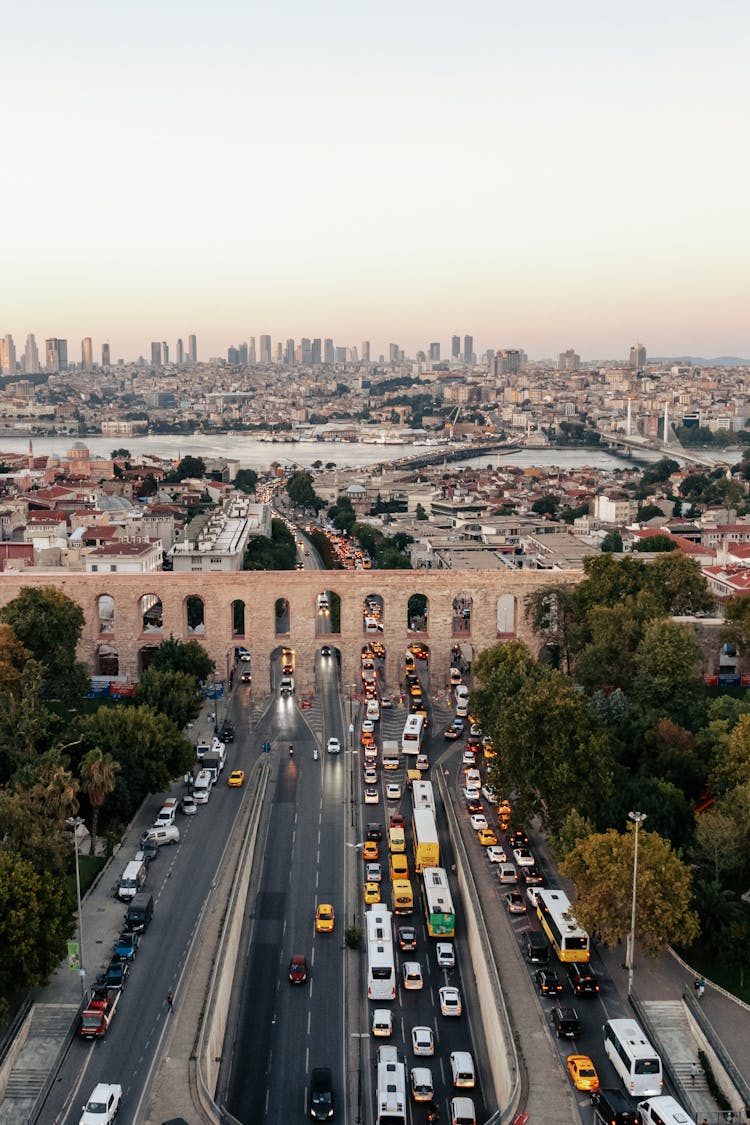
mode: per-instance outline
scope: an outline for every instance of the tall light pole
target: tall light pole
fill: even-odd
[[[636,893],[637,889],[638,849],[638,836],[640,824],[648,817],[646,813],[629,811],[628,817],[635,825],[634,859],[633,870],[631,921],[629,940],[628,973],[628,985],[627,992],[629,998],[632,990],[634,966],[635,946]]]
[[[78,829],[84,822],[82,817],[74,817],[73,822],[73,830],[75,857],[76,879],[77,907],[79,938],[79,972],[82,998],[85,996],[85,968],[81,897],[78,840]]]

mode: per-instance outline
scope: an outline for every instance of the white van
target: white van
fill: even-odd
[[[193,785],[193,796],[197,804],[208,803],[208,802],[213,781],[213,777],[211,772],[207,770],[200,770],[195,779]]]
[[[469,695],[469,688],[464,684],[458,684],[455,689],[455,693],[457,704],[461,704],[468,705]]]
[[[329,601],[329,597],[327,593],[320,593],[318,596],[318,610],[325,610],[329,609],[330,605]]]
[[[473,1088],[475,1085],[475,1071],[471,1052],[461,1051],[450,1053],[450,1061],[453,1086],[457,1088]]]
[[[154,826],[146,831],[141,838],[141,843],[152,842],[159,846],[166,844],[175,844],[180,842],[180,833],[177,825],[170,825],[166,826]]]
[[[364,628],[366,634],[378,633],[378,622],[376,618],[371,616],[364,616]]]
[[[380,719],[380,705],[378,699],[368,699],[366,705],[366,718],[370,720],[377,721]]]
[[[637,1107],[641,1114],[643,1125],[696,1125],[695,1121],[672,1096],[658,1096],[639,1102]]]
[[[390,1038],[393,1029],[392,1018],[392,1012],[388,1009],[375,1009],[373,1013],[372,1026],[372,1034],[376,1037],[383,1037]]]
[[[145,862],[134,859],[127,864],[118,882],[116,894],[118,898],[124,901],[130,901],[144,885],[147,875],[147,868]]]
[[[280,694],[283,696],[291,696],[294,691],[294,682],[292,676],[287,675],[282,677],[280,683]]]
[[[451,1100],[451,1114],[450,1119],[451,1125],[476,1125],[476,1115],[473,1100],[467,1097],[456,1097]]]

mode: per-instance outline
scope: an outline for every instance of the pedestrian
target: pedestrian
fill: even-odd
[[[694,1085],[697,1078],[699,1074],[699,1066],[695,1061],[690,1064],[690,1072],[691,1084]]]
[[[700,998],[700,987],[701,983],[700,978],[696,978],[694,982],[694,991],[697,998]]]
[[[701,977],[698,983],[698,999],[702,1000],[705,991],[706,985],[705,979]]]
[[[173,996],[172,992],[168,992],[167,1001],[168,1010],[171,1014],[173,1011]]]

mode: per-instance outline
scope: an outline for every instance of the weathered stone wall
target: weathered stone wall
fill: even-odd
[[[215,660],[217,677],[223,677],[236,645],[244,644],[251,651],[254,687],[263,692],[270,686],[270,664],[273,651],[286,643],[296,651],[296,687],[301,693],[314,690],[314,655],[324,642],[340,649],[342,684],[359,683],[359,654],[366,637],[363,631],[363,600],[374,593],[384,599],[383,632],[377,636],[386,647],[388,687],[395,688],[402,665],[401,653],[416,637],[430,649],[433,687],[437,688],[448,682],[450,649],[458,641],[472,645],[474,654],[514,635],[536,650],[539,646],[524,617],[524,598],[536,589],[552,584],[580,582],[581,572],[504,571],[502,572],[398,571],[341,572],[337,571],[245,572],[226,574],[179,574],[159,572],[151,575],[54,573],[29,575],[3,575],[0,579],[0,606],[13,599],[27,586],[55,586],[83,607],[86,621],[78,655],[95,673],[99,644],[111,645],[118,653],[120,673],[135,681],[139,677],[139,650],[169,637],[198,640]],[[324,589],[336,591],[341,600],[341,633],[316,637],[317,596]],[[422,593],[429,599],[427,631],[416,634],[408,632],[407,606],[410,595]],[[142,632],[141,596],[156,594],[163,607],[163,630]],[[472,596],[470,631],[453,634],[453,600],[458,594]],[[202,598],[205,606],[205,631],[189,633],[186,617],[186,600],[194,594]],[[515,631],[498,633],[498,598],[510,594],[516,602]],[[108,594],[114,601],[114,628],[104,634],[100,630],[98,598]],[[275,602],[284,597],[290,605],[289,633],[278,636],[275,631]],[[232,603],[236,598],[245,602],[245,635],[232,634]]]

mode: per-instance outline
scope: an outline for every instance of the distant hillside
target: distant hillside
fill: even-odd
[[[654,363],[675,364],[695,366],[717,366],[721,367],[742,366],[750,366],[750,360],[732,356],[722,356],[713,358],[709,358],[693,356],[680,356],[676,357],[648,357],[648,363]]]

